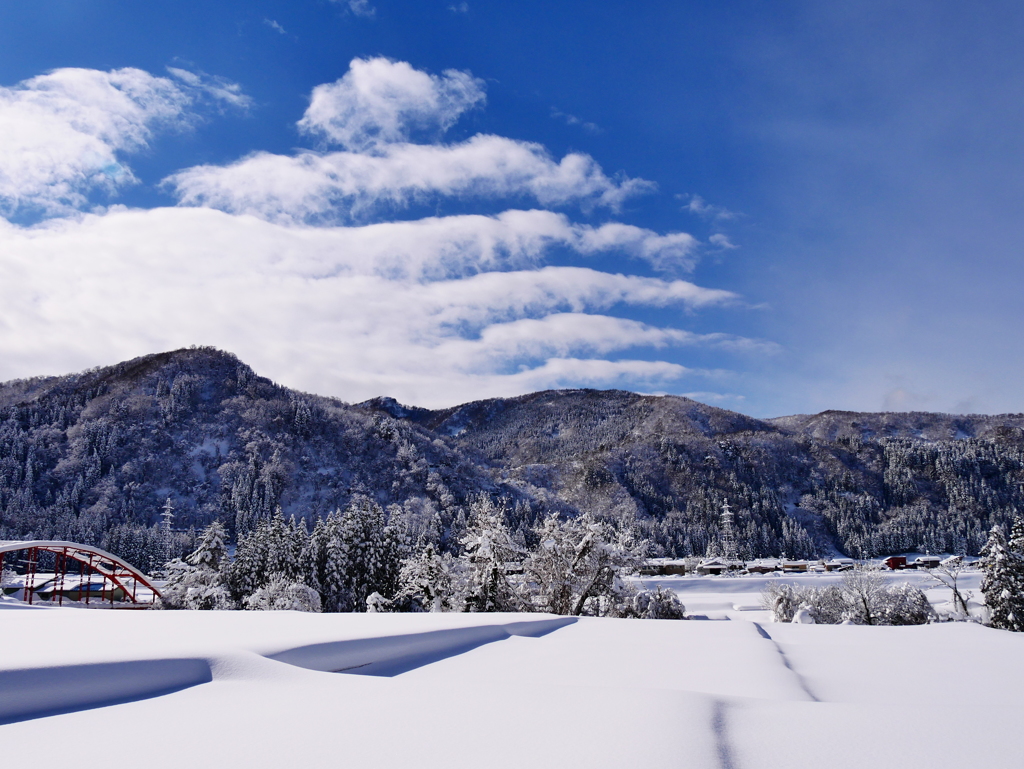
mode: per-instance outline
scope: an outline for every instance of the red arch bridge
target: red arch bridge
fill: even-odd
[[[150,608],[160,596],[151,579],[121,558],[95,547],[64,541],[30,541],[0,541],[0,573],[5,575],[0,587],[6,595],[18,597],[30,604],[37,602],[62,605],[69,603],[100,608]]]

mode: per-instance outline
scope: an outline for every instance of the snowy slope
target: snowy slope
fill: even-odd
[[[1012,727],[1024,717],[1024,636],[963,624],[893,627],[779,625],[741,620],[692,622],[555,618],[544,615],[330,615],[283,612],[132,612],[44,609],[0,612],[0,706],[8,712],[0,729],[5,761],[13,766],[41,759],[56,736],[80,756],[115,766],[152,767],[210,766],[507,767],[862,767],[880,762],[935,766],[1015,766],[1018,752]],[[66,702],[64,714],[32,717],[25,704],[48,691],[55,697],[98,691],[94,702]],[[365,663],[361,676],[320,671]]]

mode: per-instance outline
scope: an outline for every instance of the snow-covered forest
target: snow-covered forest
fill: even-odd
[[[14,381],[0,386],[0,539],[55,538],[99,545],[150,571],[196,550],[201,530],[217,520],[242,555],[247,537],[280,519],[294,522],[295,536],[317,538],[325,526],[339,526],[347,511],[365,505],[399,545],[446,558],[465,557],[464,537],[476,503],[493,505],[516,546],[534,548],[545,520],[571,521],[583,514],[649,545],[647,555],[703,555],[719,547],[719,511],[724,500],[735,507],[739,555],[807,557],[842,552],[857,558],[908,550],[979,554],[993,525],[1009,526],[1017,510],[1024,509],[1024,415],[958,417],[938,414],[860,414],[837,412],[762,421],[674,396],[653,397],[618,391],[568,390],[484,401],[439,411],[416,409],[382,398],[354,405],[277,386],[229,354],[206,347],[150,356],[77,375]],[[169,544],[157,526],[168,499],[173,507],[173,536]]]
[[[336,511],[318,521],[311,535],[295,517],[286,522],[280,512],[241,537],[233,559],[228,554],[226,529],[218,520],[207,526],[194,553],[166,564],[167,581],[157,606],[166,609],[220,609],[293,610],[315,612],[544,612],[563,615],[683,619],[685,608],[672,591],[639,589],[624,578],[639,569],[648,543],[636,540],[623,530],[585,514],[564,521],[551,514],[532,531],[533,546],[514,536],[505,523],[505,515],[486,498],[477,500],[458,540],[459,557],[454,557],[426,532],[413,547],[403,539],[400,526],[388,525],[383,509],[365,497],[356,499],[344,512]]]

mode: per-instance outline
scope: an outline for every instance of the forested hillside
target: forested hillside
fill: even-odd
[[[1021,504],[1024,479],[1024,415],[859,414],[842,412],[759,420],[678,397],[591,390],[550,391],[433,411],[407,407],[385,397],[355,405],[290,390],[270,382],[227,353],[203,347],[155,355],[76,375],[0,384],[0,538],[47,537],[94,543],[145,563],[158,557],[156,522],[169,498],[182,550],[193,545],[188,530],[219,518],[235,538],[277,510],[312,523],[358,496],[377,501],[410,544],[425,538],[454,550],[474,500],[484,496],[505,507],[508,524],[526,536],[540,514],[554,511],[569,517],[585,511],[634,528],[653,543],[653,553],[680,556],[715,551],[720,505],[726,498],[736,508],[742,554],[807,556],[841,551],[857,557],[910,549],[977,553],[993,523],[1008,522]]]

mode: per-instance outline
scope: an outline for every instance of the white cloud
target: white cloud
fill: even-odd
[[[483,104],[485,98],[484,83],[467,72],[448,69],[440,77],[415,69],[410,64],[379,58],[352,60],[349,70],[339,81],[314,87],[310,105],[299,124],[301,129],[330,143],[355,151],[369,151],[381,145],[406,141],[416,134],[424,134],[432,138],[440,136],[467,110]]]
[[[581,234],[585,247],[594,251],[599,251],[616,249],[624,251],[632,256],[646,260],[658,269],[669,271],[681,269],[686,270],[692,268],[695,261],[694,252],[696,240],[687,233],[672,233],[662,235],[630,225],[618,223],[607,223],[595,229],[588,229]]]
[[[548,212],[509,212],[503,219],[460,217],[349,228],[294,227],[203,209],[157,209],[149,211],[115,211],[26,229],[5,224],[0,231],[0,362],[0,378],[66,370],[195,343],[212,344],[235,352],[258,369],[287,384],[356,400],[387,392],[409,402],[440,405],[488,395],[570,384],[649,386],[700,375],[670,362],[599,359],[638,348],[720,344],[721,339],[656,327],[606,314],[624,305],[700,307],[734,302],[735,295],[680,281],[611,274],[585,268],[548,266],[497,272],[493,254],[501,249],[504,266],[537,261],[536,215]],[[396,253],[421,266],[395,268]]]
[[[409,64],[378,58],[352,60],[349,72],[337,82],[314,88],[310,106],[299,123],[301,129],[345,150],[330,152],[300,151],[292,157],[259,152],[226,166],[203,165],[185,169],[163,180],[183,205],[207,206],[281,222],[334,223],[367,218],[382,211],[435,197],[488,198],[528,197],[545,206],[576,203],[588,209],[600,205],[617,211],[628,197],[653,190],[651,182],[624,177],[610,178],[590,156],[574,152],[556,162],[540,144],[481,134],[455,144],[411,143],[412,138],[437,140],[466,111],[484,102],[483,84],[468,73],[450,70],[438,77],[412,68]]]
[[[105,72],[67,67],[27,80],[11,88],[0,87],[0,212],[10,216],[18,211],[33,210],[48,214],[61,213],[86,204],[88,191],[98,188],[108,192],[137,180],[120,156],[146,147],[157,128],[179,129],[190,125],[189,107],[200,92],[238,106],[246,99],[234,85],[222,80],[203,77],[181,70],[174,71],[180,82],[128,68]]]
[[[453,363],[473,357],[490,358],[496,368],[525,359],[543,358],[547,359],[562,358],[583,353],[593,356],[602,356],[637,347],[661,348],[678,346],[749,347],[758,343],[721,334],[697,334],[676,328],[659,328],[634,320],[587,312],[555,313],[539,318],[521,318],[504,323],[496,322],[483,329],[478,338],[469,339],[463,338],[447,341],[439,348],[438,353],[450,358]]]
[[[283,35],[288,34],[281,24],[274,20],[268,18],[264,18],[263,22],[265,25]]]
[[[608,177],[590,156],[574,152],[556,162],[540,144],[481,134],[455,144],[436,143],[464,112],[484,102],[483,83],[466,72],[448,70],[439,77],[415,69],[406,63],[379,58],[352,60],[348,73],[336,82],[314,88],[309,108],[297,125],[304,131],[345,149],[331,152],[300,151],[292,157],[259,152],[226,166],[203,165],[185,169],[163,180],[184,205],[207,206],[281,222],[334,223],[369,217],[387,209],[437,197],[474,198],[528,197],[545,206],[577,203],[588,209],[600,205],[617,211],[628,197],[653,190],[654,185],[644,180]],[[429,139],[435,143],[411,143],[413,139]]]
[[[664,359],[671,349],[701,347],[743,353],[771,352],[771,345],[742,337],[657,326],[628,317],[661,307],[686,314],[739,303],[737,295],[685,281],[595,270],[598,255],[620,257],[619,270],[639,261],[670,276],[693,268],[698,243],[688,233],[662,233],[614,221],[581,224],[545,207],[568,204],[615,209],[629,196],[650,189],[648,182],[608,176],[590,156],[575,153],[556,161],[539,145],[487,134],[445,145],[440,139],[462,114],[484,102],[483,83],[465,72],[423,73],[407,64],[381,59],[355,60],[340,81],[316,88],[299,127],[341,150],[301,151],[291,157],[259,152],[227,166],[189,167],[162,182],[178,195],[181,206],[143,211],[116,206],[28,227],[0,222],[0,378],[62,372],[197,343],[225,348],[286,385],[356,400],[387,393],[407,402],[435,406],[547,387],[590,385],[653,389],[720,375]],[[16,182],[2,176],[9,211],[31,203],[54,212],[84,204],[89,188],[132,181],[118,154],[144,148],[158,125],[186,126],[202,101],[244,109],[250,103],[237,85],[210,75],[173,68],[168,80],[137,71],[62,70],[1,92],[0,118],[18,129],[19,152],[0,151],[0,173],[29,163]],[[437,216],[408,221],[380,221],[399,207],[434,199],[504,202],[501,213]],[[95,168],[116,168],[126,176],[114,182],[96,178]],[[543,208],[524,210],[506,207],[525,198]],[[569,264],[547,264],[550,253]]]
[[[469,9],[469,6],[467,2],[462,2],[458,4],[451,4],[448,6],[448,10],[454,13],[468,13]]]
[[[624,200],[652,188],[647,181],[631,179],[611,180],[590,156],[573,153],[556,163],[540,145],[489,135],[479,135],[456,145],[391,144],[372,154],[349,152],[326,153],[302,152],[293,157],[260,152],[228,166],[197,166],[172,175],[166,181],[184,205],[204,205],[238,213],[249,213],[275,221],[344,221],[352,216],[369,216],[381,204],[404,206],[434,196],[489,198],[528,196],[545,206],[576,202],[618,209]]]

